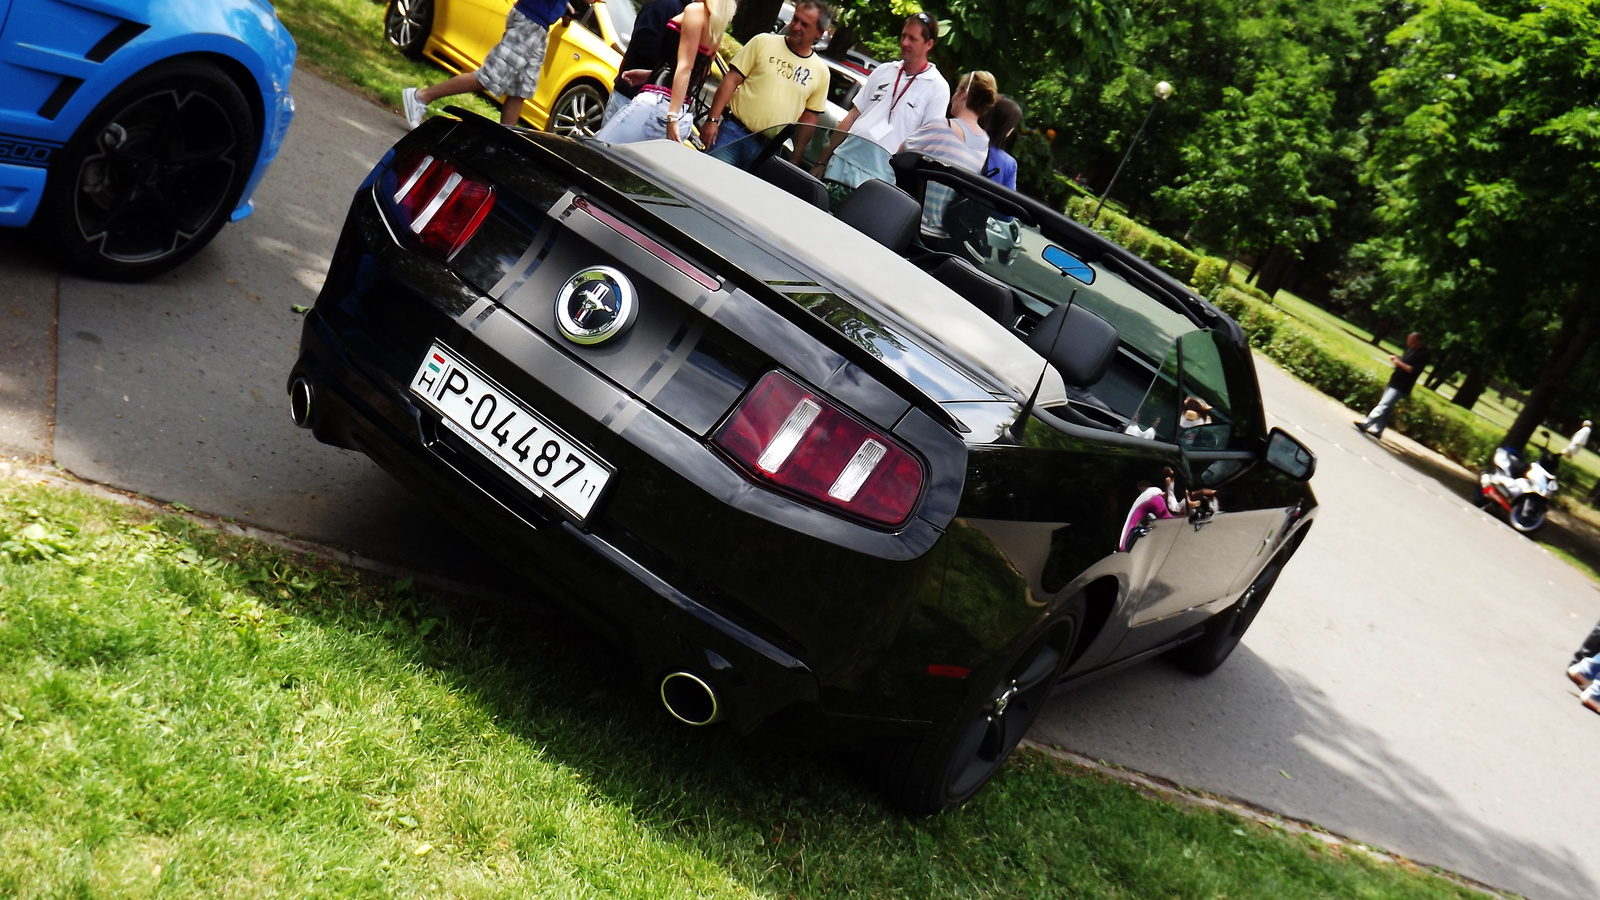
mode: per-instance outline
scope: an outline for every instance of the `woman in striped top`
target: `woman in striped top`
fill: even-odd
[[[952,118],[938,120],[925,125],[908,137],[902,149],[922,152],[951,166],[973,172],[982,172],[990,142],[988,136],[978,123],[979,118],[993,107],[999,97],[995,79],[988,71],[967,72],[959,81],[951,102]],[[944,213],[954,196],[951,188],[929,182],[925,192],[921,230],[938,238],[950,236],[943,224]]]

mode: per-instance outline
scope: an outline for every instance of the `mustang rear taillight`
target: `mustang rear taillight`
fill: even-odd
[[[769,372],[758,383],[712,440],[758,481],[880,526],[898,526],[908,519],[921,492],[925,474],[921,460],[880,429],[860,421],[780,372]]]
[[[494,189],[488,182],[474,176],[428,148],[413,148],[397,158],[380,181],[378,189],[387,206],[408,237],[428,253],[448,261],[467,243],[494,206]]]

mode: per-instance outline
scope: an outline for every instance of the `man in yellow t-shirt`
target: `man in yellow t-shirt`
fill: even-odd
[[[707,122],[700,130],[702,141],[712,148],[713,155],[741,168],[747,168],[761,148],[748,141],[729,150],[727,146],[751,133],[791,122],[801,122],[803,134],[796,134],[796,146],[803,146],[820,113],[825,111],[830,72],[811,46],[831,22],[832,13],[821,0],[802,0],[796,6],[786,33],[757,35],[738,52],[712,101]]]

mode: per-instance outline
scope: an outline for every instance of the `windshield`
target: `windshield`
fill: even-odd
[[[861,183],[874,178],[896,183],[889,152],[872,141],[835,129],[818,126],[811,128],[808,139],[803,125],[790,124],[771,127],[716,147],[709,155],[752,173],[804,199],[825,198],[827,208],[834,211]],[[802,153],[795,154],[796,139],[805,141]]]
[[[1195,330],[1195,323],[1131,283],[1114,268],[1099,261],[1088,262],[1053,240],[1035,224],[1005,213],[978,193],[931,183],[928,189],[945,188],[951,195],[933,223],[923,220],[923,242],[932,248],[964,257],[982,271],[1020,291],[1019,301],[1040,319],[1052,309],[1070,300],[1098,314],[1116,327],[1121,341],[1154,367],[1160,364],[1179,335]]]
[[[621,50],[626,51],[631,39],[637,13],[637,8],[633,0],[606,0],[605,6],[611,22],[618,46]]]

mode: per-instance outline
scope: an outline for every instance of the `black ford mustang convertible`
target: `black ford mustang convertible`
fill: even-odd
[[[1239,326],[1174,280],[1044,205],[918,154],[840,153],[820,177],[789,161],[785,133],[756,135],[744,169],[666,141],[620,146],[501,127],[458,110],[408,134],[359,188],[288,383],[293,418],[323,442],[364,452],[637,658],[668,712],[691,725],[725,721],[744,732],[772,719],[865,752],[888,799],[915,813],[954,808],[978,791],[1013,749],[1053,690],[1162,653],[1199,674],[1220,666],[1252,621],[1315,513],[1311,453],[1284,432],[1267,429],[1252,362]]]

